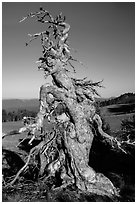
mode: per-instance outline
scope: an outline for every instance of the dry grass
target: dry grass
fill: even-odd
[[[105,121],[110,125],[111,131],[116,131],[120,130],[121,126],[122,119],[123,120],[128,119],[132,117],[133,117],[134,113],[132,113],[128,114],[116,115],[104,116]]]

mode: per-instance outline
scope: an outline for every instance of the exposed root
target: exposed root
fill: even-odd
[[[23,174],[23,170],[24,172],[27,167],[29,163],[30,159],[32,155],[30,154],[28,157],[27,161],[23,167],[19,170],[15,177],[8,185],[13,185],[19,177],[21,174],[22,172]]]
[[[44,154],[44,155],[46,154],[47,156],[48,158],[48,155],[46,153],[46,150],[49,148],[47,148],[53,141],[56,137],[57,135],[55,130],[53,133],[53,137],[49,140],[47,142],[43,141],[41,142],[36,146],[32,148],[28,156],[27,160],[25,164],[18,172],[15,177],[9,184],[9,185],[13,185],[17,180],[21,174],[25,171],[28,166],[30,162],[31,157],[40,153],[41,155]],[[50,165],[50,167],[52,163],[52,167],[53,166],[52,162]],[[58,162],[54,162],[55,164]]]
[[[27,139],[28,135],[18,143],[16,147],[20,147],[18,146],[25,141]]]

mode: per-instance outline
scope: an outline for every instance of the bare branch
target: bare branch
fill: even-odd
[[[39,21],[43,23],[42,19],[43,20],[47,15],[49,17],[51,21],[53,21],[53,17],[51,15],[48,11],[43,9],[44,8],[40,8],[40,11],[38,12],[33,12],[32,14],[32,12],[27,15],[27,16],[22,18],[19,22],[23,22],[25,20],[29,18],[35,17],[39,18]],[[45,15],[40,18],[40,14],[41,15],[43,14]]]
[[[94,122],[95,120],[98,126],[98,130],[101,136],[102,136],[107,139],[109,140],[107,141],[110,141],[113,148],[117,148],[116,147],[122,151],[123,153],[127,154],[127,152],[122,148],[122,144],[123,142],[118,141],[117,138],[115,138],[109,135],[102,130],[102,121],[99,115],[97,114],[95,114],[94,119],[93,117]],[[114,146],[115,145],[117,146]]]

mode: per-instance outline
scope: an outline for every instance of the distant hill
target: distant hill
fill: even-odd
[[[3,99],[2,102],[2,109],[5,109],[7,111],[17,111],[19,109],[33,110],[37,111],[39,107],[39,100],[37,99]]]
[[[106,106],[116,104],[135,104],[135,94],[133,93],[127,93],[123,94],[118,97],[101,100],[97,100],[99,101],[97,103],[101,106]]]

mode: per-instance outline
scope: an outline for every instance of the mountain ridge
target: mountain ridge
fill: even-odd
[[[100,106],[106,106],[116,104],[132,104],[130,103],[135,104],[135,93],[123,93],[125,94],[121,94],[120,96],[113,98],[101,101],[98,102]]]

